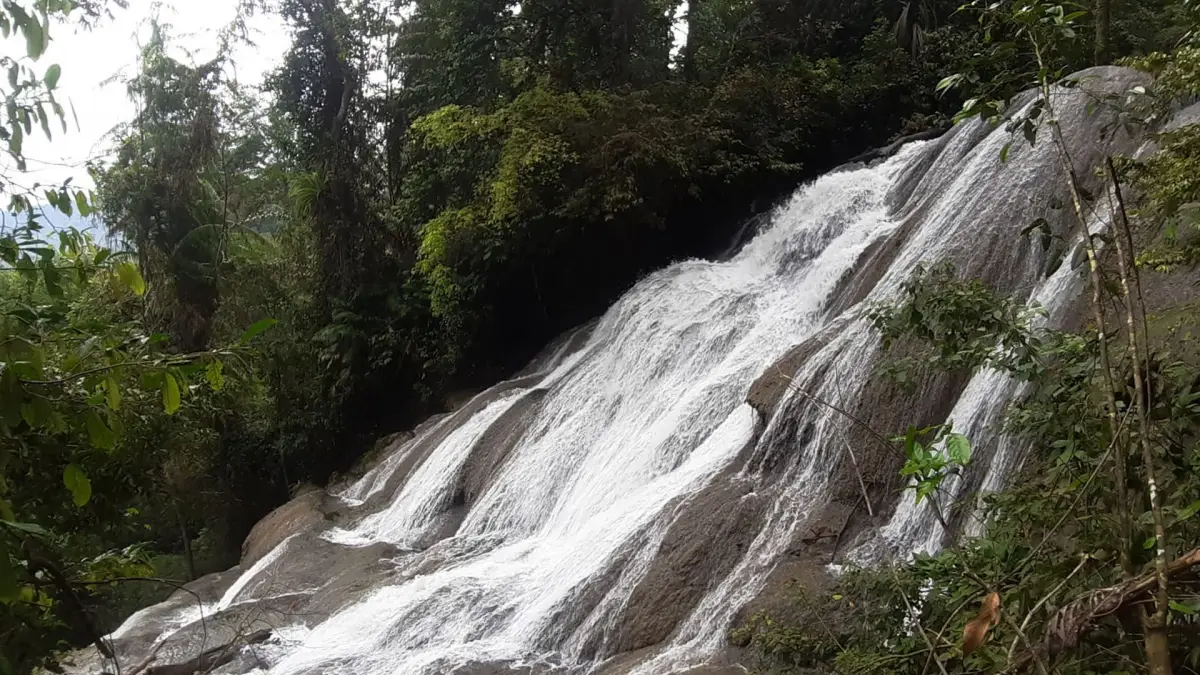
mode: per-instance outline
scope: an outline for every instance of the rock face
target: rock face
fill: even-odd
[[[990,373],[923,373],[905,390],[872,373],[882,357],[865,309],[892,297],[916,265],[950,260],[964,276],[983,278],[1003,292],[1045,304],[1060,325],[1078,325],[1079,271],[1018,234],[1035,217],[1047,217],[1067,242],[1078,243],[1068,216],[1046,206],[1066,201],[1057,157],[1049,144],[1013,145],[1005,164],[998,160],[1009,133],[977,122],[958,126],[937,139],[904,145],[881,164],[835,172],[802,189],[734,256],[721,262],[685,261],[643,279],[596,324],[565,335],[514,378],[477,395],[454,412],[389,440],[372,467],[351,482],[299,496],[264,519],[247,538],[240,567],[191,585],[201,602],[184,592],[133,617],[112,639],[122,664],[178,665],[217,645],[238,652],[219,672],[324,673],[685,673],[715,675],[745,671],[724,636],[738,617],[779,605],[788,584],[821,589],[831,562],[872,560],[942,544],[948,534],[900,494],[899,456],[881,435],[952,420],[976,440],[976,468],[955,489],[1000,485],[1022,449],[994,432],[1014,385]],[[1089,111],[1089,92],[1119,94],[1145,79],[1133,71],[1104,67],[1079,74],[1083,87],[1064,90],[1057,102],[1070,149],[1081,170],[1109,154],[1134,153],[1139,141],[1112,131],[1109,110]],[[79,672],[101,667],[95,653],[79,653]],[[244,645],[246,636],[268,628],[273,636],[261,644]]]

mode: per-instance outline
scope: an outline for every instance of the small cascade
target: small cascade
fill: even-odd
[[[365,540],[384,540],[400,544],[413,545],[423,537],[451,500],[454,486],[453,478],[459,472],[471,449],[485,430],[516,402],[524,390],[517,389],[507,393],[499,400],[493,402],[456,429],[445,439],[437,452],[428,459],[415,471],[389,506],[381,512],[373,514],[359,524],[354,534]],[[395,456],[403,456],[403,447]]]
[[[1006,374],[992,369],[984,369],[973,376],[945,422],[977,444],[993,446],[978,490],[981,495],[1003,489],[1006,479],[1018,466],[1026,445],[1021,438],[1000,434],[1007,402],[1018,399],[1028,390]],[[936,553],[945,545],[949,536],[935,515],[930,501],[918,505],[910,493],[901,502],[890,521],[878,531],[878,538],[852,553],[851,558],[860,563],[868,563],[899,554]],[[1075,256],[1067,254],[1053,274],[1038,283],[1028,300],[1029,306],[1043,312],[1031,322],[1034,329],[1056,321],[1085,285],[1081,272],[1070,263]],[[964,495],[964,482],[959,474],[948,478],[939,488],[939,500],[950,504]],[[969,537],[982,534],[984,523],[979,512],[969,515],[962,528]],[[1097,210],[1089,227],[1089,233],[1094,234],[1108,228],[1107,215]],[[1077,252],[1083,245],[1082,237],[1076,237],[1071,251]]]

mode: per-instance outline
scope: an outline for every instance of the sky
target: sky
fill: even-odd
[[[109,132],[116,126],[133,118],[136,110],[120,80],[135,73],[141,46],[149,36],[149,19],[157,9],[160,20],[168,26],[175,57],[201,62],[215,55],[218,32],[234,18],[238,0],[130,0],[128,9],[114,8],[115,17],[89,32],[66,25],[53,27],[48,52],[32,67],[41,73],[54,63],[63,68],[57,94],[61,102],[68,98],[79,115],[78,129],[68,110],[69,132],[62,135],[60,126],[51,125],[56,136],[50,142],[37,130],[25,143],[29,172],[22,178],[27,183],[59,183],[71,176],[75,185],[91,187],[84,165],[88,160],[106,157],[113,147]],[[260,84],[264,75],[277,65],[290,41],[287,31],[277,17],[256,17],[251,24],[255,46],[240,46],[234,53],[237,79],[245,84]],[[0,53],[23,56],[24,40],[17,38],[0,45]]]
[[[68,134],[60,134],[61,126],[51,126],[56,135],[49,141],[37,129],[25,143],[29,171],[22,178],[24,185],[60,183],[70,176],[74,185],[92,187],[84,166],[87,161],[106,158],[114,150],[110,130],[133,117],[136,111],[121,81],[136,72],[140,47],[149,37],[149,19],[156,13],[167,26],[175,56],[198,63],[214,56],[219,31],[234,18],[239,0],[130,0],[128,9],[114,8],[115,17],[89,32],[66,24],[52,29],[49,49],[33,68],[42,73],[54,63],[62,67],[57,97],[71,101],[79,117],[79,127],[70,118]],[[260,84],[264,75],[277,66],[291,40],[287,30],[277,16],[258,16],[251,20],[253,46],[241,45],[234,53],[235,75],[244,85]],[[675,11],[675,49],[684,41],[686,2]],[[24,41],[19,38],[0,42],[0,54],[24,56]],[[0,155],[0,164],[11,171],[11,160]]]

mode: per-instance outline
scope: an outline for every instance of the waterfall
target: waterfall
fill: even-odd
[[[859,560],[937,549],[947,540],[939,525],[898,490],[896,458],[864,435],[864,426],[892,434],[918,418],[951,422],[981,447],[974,485],[996,490],[1020,461],[1025,447],[995,433],[1008,401],[1020,388],[1001,374],[985,370],[962,382],[932,374],[913,395],[886,388],[874,370],[883,357],[865,309],[894,299],[916,265],[951,260],[965,276],[980,277],[1061,319],[1081,286],[1069,261],[1047,276],[1047,252],[1018,233],[1059,189],[1053,177],[1058,161],[1050,147],[1013,147],[1004,165],[998,159],[1009,132],[977,122],[958,126],[941,139],[908,144],[881,164],[833,172],[801,188],[727,261],[681,261],[641,279],[597,322],[563,338],[516,378],[482,393],[459,410],[397,442],[355,483],[288,506],[288,515],[265,521],[250,537],[273,548],[214,584],[206,606],[212,626],[268,624],[277,638],[221,672],[388,674],[527,672],[613,672],[661,675],[708,663],[719,654],[738,613],[773,584],[782,561],[805,547],[805,533],[838,513],[841,530],[859,531],[855,541],[835,541],[832,553]],[[115,635],[131,654],[168,640],[181,653],[202,643],[193,604],[177,598],[135,616]],[[879,528],[873,529],[856,501],[869,483]],[[1083,99],[1062,114],[1085,116]],[[966,494],[966,481],[947,487]],[[1086,150],[1091,139],[1070,140]]]
[[[271,672],[444,672],[471,661],[519,661],[539,658],[539,642],[566,623],[578,623],[555,657],[565,663],[581,661],[589,630],[604,630],[606,616],[618,614],[637,580],[634,573],[607,589],[588,617],[564,617],[576,592],[599,581],[617,558],[631,556],[646,565],[666,530],[664,507],[697,489],[728,465],[755,437],[760,418],[744,399],[753,379],[800,338],[825,326],[824,306],[840,280],[869,245],[895,228],[884,203],[891,178],[920,147],[914,145],[894,160],[876,168],[832,175],[801,192],[775,216],[774,224],[728,262],[686,261],[647,277],[606,314],[581,351],[558,366],[537,386],[546,392],[538,410],[488,488],[470,508],[453,539],[481,544],[474,554],[407,582],[382,588],[321,623]],[[429,456],[387,508],[348,528],[364,541],[379,539],[408,545],[431,523],[429,506],[453,490],[455,472],[478,437],[521,393],[510,392],[466,421]]]

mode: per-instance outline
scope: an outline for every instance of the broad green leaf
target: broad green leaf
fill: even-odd
[[[61,283],[62,272],[54,265],[52,258],[43,258],[42,264],[43,280],[48,293],[53,297],[58,298],[63,297],[64,293]]]
[[[37,422],[36,411],[31,401],[26,403],[22,404],[20,410],[22,418],[29,427],[33,429],[39,428],[40,426]]]
[[[20,156],[23,151],[23,142],[24,134],[20,125],[14,122],[12,129],[12,133],[9,139],[9,148],[11,153],[16,156]]]
[[[179,386],[174,376],[169,373],[164,373],[162,392],[163,403],[166,414],[172,415],[179,410],[181,403],[181,396]]]
[[[10,504],[2,498],[0,498],[0,522],[10,521],[14,520],[15,516]]]
[[[1012,145],[1011,141],[1004,145],[1000,153],[1000,159],[1001,163],[1006,163]]]
[[[119,410],[121,401],[121,394],[119,384],[114,377],[110,375],[105,382],[106,400],[109,407],[114,411]]]
[[[44,77],[44,81],[47,89],[52,90],[56,88],[62,73],[61,65],[53,64],[47,70]]]
[[[972,451],[969,439],[965,436],[960,434],[951,434],[946,441],[946,446],[947,454],[951,462],[964,466],[970,463]]]
[[[1173,600],[1169,601],[1169,605],[1172,610],[1181,614],[1190,616],[1196,614],[1196,608]]]
[[[80,216],[86,218],[90,216],[93,211],[87,195],[84,191],[80,190],[75,192],[75,203]]]
[[[44,28],[36,17],[31,16],[23,28],[27,44],[27,53],[29,57],[34,60],[38,59],[44,54],[46,47],[46,34]]]
[[[90,481],[82,469],[74,464],[68,464],[64,471],[63,478],[64,483],[72,495],[73,500],[76,506],[81,507],[85,505],[90,501],[92,494],[92,489]]]
[[[206,371],[206,377],[212,389],[219,392],[223,389],[225,381],[223,374],[223,363],[220,361],[214,361],[207,366]]]
[[[1145,540],[1142,547],[1146,550],[1149,550],[1154,548],[1157,541],[1157,537],[1152,536]]]
[[[1027,119],[1022,126],[1022,131],[1024,136],[1028,143],[1032,146],[1036,145],[1037,133],[1037,128],[1032,121]]]
[[[31,428],[38,429],[50,429],[55,425],[56,415],[52,403],[46,398],[39,396],[33,396],[22,408],[22,415]]]
[[[53,136],[49,124],[49,118],[46,114],[42,104],[38,103],[37,107],[38,111],[38,118],[42,129],[47,139],[52,139]],[[60,204],[59,209],[65,211],[67,210],[62,206]],[[67,204],[69,207],[69,202]]]
[[[0,521],[0,527],[9,529],[19,534],[28,534],[43,538],[49,538],[50,534],[47,530],[37,525],[31,523],[27,523],[6,521]]]
[[[273,327],[278,321],[272,318],[266,318],[254,324],[244,332],[240,339],[241,344],[246,344],[260,334]]]
[[[131,262],[121,262],[114,267],[120,281],[136,295],[140,296],[144,295],[146,288],[145,282],[140,272],[135,264]]]
[[[19,587],[16,575],[16,570],[10,558],[6,537],[0,536],[0,602],[7,604],[19,598]]]
[[[98,413],[94,410],[89,410],[85,416],[85,422],[89,437],[93,445],[98,448],[106,450],[111,450],[116,447],[117,435],[104,421]]]

